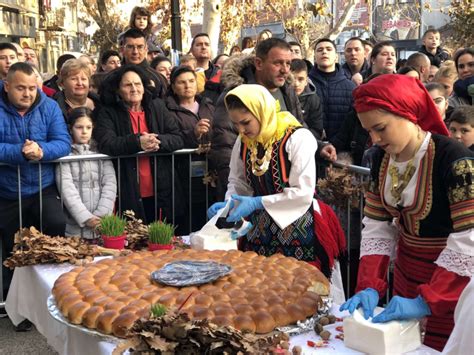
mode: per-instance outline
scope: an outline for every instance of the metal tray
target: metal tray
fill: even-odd
[[[82,332],[93,336],[98,337],[105,341],[117,344],[119,342],[124,339],[118,338],[114,336],[104,334],[95,330],[90,329],[80,325],[72,324],[68,321],[68,319],[64,317],[59,309],[56,304],[54,296],[51,294],[47,300],[47,304],[48,310],[50,314],[54,319],[63,324],[67,326],[78,330]]]
[[[289,335],[290,337],[309,332],[313,330],[316,322],[322,317],[328,315],[333,303],[333,299],[329,297],[322,297],[323,305],[322,307],[319,307],[317,313],[311,317],[303,321],[299,321],[294,325],[276,328],[276,330],[283,332]]]

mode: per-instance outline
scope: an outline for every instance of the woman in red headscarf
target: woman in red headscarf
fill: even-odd
[[[382,75],[361,86],[354,91],[355,107],[362,125],[369,133],[374,144],[378,146],[371,171],[371,181],[366,197],[365,213],[361,244],[361,257],[358,278],[357,294],[340,307],[353,313],[356,308],[361,307],[366,318],[371,317],[379,299],[387,289],[386,276],[391,257],[394,256],[394,296],[383,312],[373,318],[373,322],[427,317],[425,344],[442,351],[453,327],[453,313],[459,297],[472,275],[474,267],[474,192],[473,188],[474,162],[472,152],[448,137],[448,132],[427,91],[419,80],[401,75]]]

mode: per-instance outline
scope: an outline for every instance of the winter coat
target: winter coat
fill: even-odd
[[[114,167],[111,161],[107,160],[81,160],[81,161],[61,163],[56,166],[56,183],[60,192],[66,208],[69,213],[69,217],[66,226],[66,236],[80,236],[87,239],[96,238],[94,230],[86,226],[86,222],[95,216],[100,217],[113,213],[117,190],[117,186]],[[72,149],[71,156],[88,155],[97,153],[94,144],[73,144]]]
[[[38,90],[35,102],[25,115],[21,116],[15,107],[11,105],[3,88],[4,83],[0,80],[0,162],[12,165],[0,165],[0,197],[12,200],[18,199],[18,171],[16,164],[21,166],[21,196],[29,197],[39,192],[40,181],[38,164],[29,163],[22,153],[22,149],[26,139],[37,142],[43,151],[43,157],[41,161],[55,160],[70,153],[70,137],[61,112],[56,102],[49,98],[43,93]],[[41,185],[42,189],[55,184],[54,164],[41,164]]]
[[[197,115],[193,112],[181,106],[177,103],[177,99],[173,96],[169,96],[166,100],[166,105],[170,113],[172,113],[178,124],[184,143],[184,148],[197,148],[198,144],[209,142],[212,130],[202,138],[201,142],[198,141],[194,133],[194,130],[199,120],[205,118],[209,119],[212,125],[215,107],[209,99],[196,96],[196,100],[199,105],[199,109]]]
[[[332,143],[338,152],[349,152],[355,165],[361,165],[363,156],[365,151],[368,147],[369,139],[369,133],[362,127],[355,110],[351,110],[340,129],[338,130],[337,134],[330,139],[330,143]]]
[[[54,94],[53,98],[58,104],[60,108],[66,122],[67,122],[67,118],[69,113],[71,109],[69,105],[66,101],[66,97],[65,96],[64,91],[59,91]],[[94,104],[94,111],[98,111],[100,108],[101,103],[98,95],[93,93],[89,93],[88,98],[92,100]]]
[[[222,71],[209,60],[209,66],[207,70],[197,72],[198,76],[198,92],[202,96],[208,99],[215,105],[216,105],[218,99],[223,90],[223,86],[221,82],[221,77]]]
[[[113,156],[129,155],[138,153],[142,151],[138,134],[134,134],[128,110],[124,103],[116,97],[116,102],[106,102],[97,115],[94,137],[98,144],[99,152]],[[171,116],[164,102],[160,99],[152,99],[147,90],[142,103],[149,132],[158,134],[158,138],[161,142],[159,152],[168,153],[183,148],[183,143],[177,122]],[[135,158],[120,158],[120,169],[118,169],[118,162],[114,161],[117,174],[120,174],[120,207],[122,211],[129,209],[134,210],[138,217],[146,220],[137,177],[137,162]],[[171,160],[169,156],[158,157],[155,159],[150,157],[152,174],[156,173],[154,179],[157,192],[157,204],[163,208],[165,216],[171,216],[172,196],[172,176]],[[180,191],[175,191],[176,202],[175,211],[182,211],[179,206],[182,206],[179,196]],[[155,170],[155,160],[157,166]]]
[[[331,139],[337,132],[343,123],[348,113],[352,109],[353,103],[352,91],[357,87],[351,80],[347,79],[339,65],[340,64],[336,64],[336,72],[329,74],[321,72],[316,65],[309,74],[309,76],[316,88],[317,92],[323,103],[324,119],[324,128],[328,139]]]
[[[308,83],[303,92],[298,96],[303,112],[304,121],[308,127],[308,128],[318,140],[322,139],[323,133],[323,115],[321,102],[319,97],[316,92],[315,86],[311,83]]]
[[[44,86],[45,86],[54,90],[57,92],[58,92],[61,90],[58,85],[57,82],[59,78],[58,75],[55,74],[48,80],[44,82]]]
[[[255,55],[239,55],[241,56],[232,57],[227,61],[221,76],[221,82],[225,88],[223,92],[218,99],[214,116],[213,132],[211,141],[212,145],[209,157],[210,167],[217,170],[228,169],[233,146],[237,137],[237,132],[234,127],[228,116],[224,101],[225,95],[234,88],[242,84],[256,84],[254,60]],[[288,111],[292,113],[299,121],[303,123],[303,116],[301,107],[297,95],[288,81],[281,89],[285,102]]]
[[[453,93],[449,100],[449,105],[454,108],[466,105],[472,105],[474,98],[474,77],[469,77],[465,79],[459,79],[454,83],[453,88]]]
[[[346,63],[344,63],[341,67],[347,79],[352,80],[352,76],[357,73],[352,73],[352,72],[348,64]],[[369,65],[367,61],[368,60],[364,60],[363,64],[360,71],[359,72],[365,80],[366,77],[363,75],[366,74],[369,72]]]
[[[425,54],[429,58],[431,65],[436,65],[434,66],[440,67],[442,63],[449,59],[449,54],[440,47],[437,48],[436,53],[435,55],[434,55],[426,50],[425,46],[424,45],[420,48],[419,52]]]

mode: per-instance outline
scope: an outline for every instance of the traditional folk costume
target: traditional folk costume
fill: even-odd
[[[278,253],[312,263],[329,277],[336,259],[345,249],[345,237],[336,216],[329,206],[314,198],[316,178],[315,157],[317,143],[310,131],[306,129],[288,112],[278,112],[277,103],[266,89],[259,85],[241,85],[227,94],[237,96],[261,124],[259,136],[253,140],[243,135],[238,137],[231,156],[229,181],[226,200],[235,194],[246,196],[262,196],[263,209],[254,211],[249,218],[254,227],[239,241],[239,249],[269,256]]]
[[[442,350],[453,328],[453,313],[460,295],[474,273],[474,160],[472,152],[457,142],[447,137],[447,131],[426,90],[418,80],[400,75],[384,75],[363,85],[354,92],[356,112],[364,112],[381,109],[410,120],[428,132],[414,158],[407,162],[397,162],[381,149],[376,154],[369,189],[366,195],[365,217],[363,221],[365,227],[362,232],[361,253],[357,291],[371,287],[383,295],[387,287],[386,276],[391,256],[395,256],[394,283],[394,294],[409,298],[422,297],[430,309],[432,315],[427,317],[425,344],[438,350]],[[411,178],[404,179],[405,172],[413,169]],[[390,89],[395,87],[407,89],[402,93]],[[401,184],[406,184],[405,188],[399,189]]]

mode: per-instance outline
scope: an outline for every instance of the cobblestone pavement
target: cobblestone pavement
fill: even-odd
[[[34,328],[28,332],[16,332],[13,325],[8,318],[0,318],[0,355],[57,355],[58,353],[51,348],[47,343],[46,339]]]

